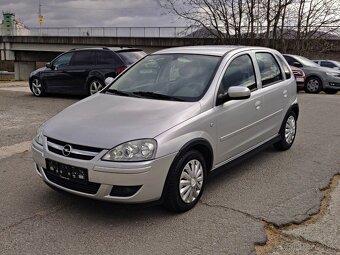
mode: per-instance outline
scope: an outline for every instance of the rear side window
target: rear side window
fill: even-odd
[[[140,59],[146,55],[147,54],[143,51],[123,51],[121,52],[117,52],[117,53],[121,58],[126,65],[131,65],[136,62]]]
[[[221,85],[224,93],[226,93],[231,86],[242,86],[247,87],[251,90],[255,90],[257,88],[256,83],[256,81],[254,69],[252,61],[249,55],[243,55],[238,57],[237,57],[233,60],[232,61],[227,68],[222,79],[222,83]]]
[[[330,62],[326,61],[321,61],[320,65],[324,67],[332,68],[336,67],[336,65]]]
[[[256,59],[259,66],[262,84],[262,88],[263,87],[269,86],[277,82],[282,80],[282,75],[278,64],[272,54],[268,53],[256,53]]]
[[[79,52],[75,52],[74,55],[71,60],[71,65],[93,65],[94,63],[94,58],[93,51],[77,51]]]
[[[102,50],[104,51],[98,51],[96,52],[97,58],[97,64],[100,65],[110,65],[113,67],[115,67],[121,64],[121,62],[120,60],[113,52],[109,51],[105,50],[107,51]]]

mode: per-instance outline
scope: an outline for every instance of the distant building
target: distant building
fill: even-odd
[[[29,29],[24,26],[21,22],[15,19],[15,14],[11,12],[4,12],[3,10],[3,18],[2,22],[0,26],[0,35],[4,36],[5,35],[29,35],[30,33]]]

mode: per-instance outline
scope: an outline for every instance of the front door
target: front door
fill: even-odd
[[[74,52],[69,52],[64,54],[63,54],[56,59],[51,63],[52,67],[47,69],[41,74],[41,78],[45,86],[46,91],[49,92],[63,92],[69,90],[70,87],[72,83],[72,77],[67,72],[67,71],[70,67],[70,62]]]
[[[248,87],[251,91],[251,96],[249,99],[239,100],[232,100],[228,101],[222,105],[216,106],[214,110],[215,112],[217,127],[217,152],[216,160],[217,166],[225,162],[230,160],[261,142],[263,126],[261,120],[264,116],[263,107],[263,97],[262,92],[258,90],[255,72],[253,63],[253,59],[249,54],[244,54],[235,57],[226,68],[220,86],[219,93],[224,93],[228,91],[229,87],[234,86],[243,86]]]

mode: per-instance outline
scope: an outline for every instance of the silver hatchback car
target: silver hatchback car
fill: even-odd
[[[268,48],[233,46],[198,46],[174,48],[162,50],[147,56],[129,68],[100,92],[69,107],[46,122],[40,127],[32,144],[33,156],[37,173],[51,187],[86,197],[117,202],[135,203],[161,201],[170,209],[179,212],[187,211],[197,203],[203,192],[209,173],[257,148],[271,144],[280,150],[290,149],[296,135],[297,120],[299,112],[294,75],[285,60],[279,52]]]

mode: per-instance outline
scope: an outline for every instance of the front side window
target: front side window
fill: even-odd
[[[219,63],[221,57],[204,55],[182,54],[162,54],[158,55],[149,55],[126,71],[122,76],[115,80],[113,84],[105,91],[109,92],[118,90],[122,95],[122,92],[141,97],[148,97],[158,99],[177,99],[183,101],[197,101],[202,97],[207,89]]]
[[[75,52],[70,52],[66,53],[57,58],[53,63],[53,66],[57,68],[65,66],[68,66],[70,63],[70,61],[74,53]]]
[[[222,83],[221,86],[223,90],[223,93],[227,93],[229,87],[234,86],[242,86],[247,87],[251,90],[255,90],[257,87],[256,85],[256,81],[254,69],[252,61],[249,55],[243,55],[238,57],[237,57],[233,60],[232,61],[227,68],[222,79]]]
[[[262,84],[262,88],[273,84],[277,82],[282,80],[282,76],[279,65],[271,53],[256,53],[256,59],[259,66]]]

